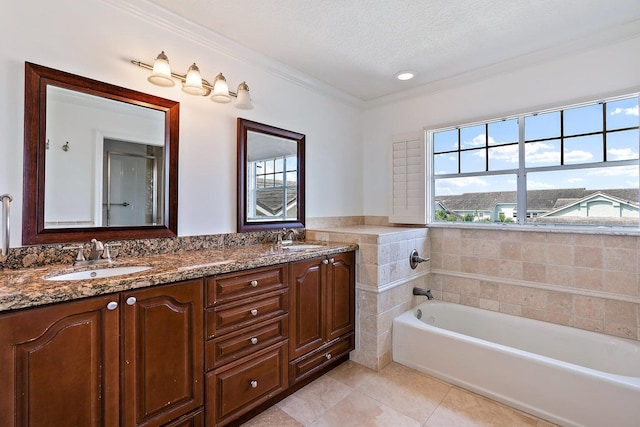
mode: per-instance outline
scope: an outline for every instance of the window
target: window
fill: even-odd
[[[563,108],[441,129],[427,131],[427,140],[431,163],[428,175],[431,181],[431,221],[457,221],[604,226],[638,226],[639,156],[640,136],[639,131],[638,94],[629,96]]]
[[[247,203],[248,219],[271,221],[278,218],[288,220],[297,217],[297,157],[279,157],[278,158],[257,160],[249,163],[247,168],[248,198]]]

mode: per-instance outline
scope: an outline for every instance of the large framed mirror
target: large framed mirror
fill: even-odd
[[[305,215],[305,135],[249,120],[238,118],[237,125],[238,162],[237,166],[238,192],[237,231],[242,232],[304,227]]]
[[[23,245],[89,241],[93,238],[104,240],[169,237],[177,235],[179,107],[177,102],[26,62],[25,67],[25,131],[24,136]]]

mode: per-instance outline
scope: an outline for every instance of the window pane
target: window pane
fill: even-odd
[[[513,119],[496,122],[488,123],[489,145],[497,145],[509,143],[515,143],[519,141],[518,119]]]
[[[274,174],[274,185],[279,187],[283,185],[283,173],[278,173]]]
[[[551,141],[546,141],[527,143],[525,145],[525,165],[527,168],[560,165],[560,140],[549,140]]]
[[[602,118],[603,106],[600,104],[596,104],[564,110],[564,135],[574,135],[602,131],[603,127],[602,125],[603,117]]]
[[[527,141],[547,138],[560,137],[560,111],[556,112],[552,112],[525,117],[525,140]]]
[[[527,221],[535,223],[569,224],[574,225],[638,225],[638,165],[626,166],[527,173]]]
[[[576,164],[598,162],[603,161],[603,147],[602,134],[595,135],[580,137],[566,138],[564,141],[564,164]]]
[[[284,162],[283,158],[279,158],[274,160],[275,166],[275,172],[282,172],[284,168]]]
[[[461,148],[471,148],[484,147],[486,139],[485,129],[485,125],[478,125],[476,126],[461,128],[460,130]]]
[[[437,132],[433,134],[434,146],[434,152],[436,153],[449,151],[458,149],[458,132],[456,128],[451,130],[442,132]]]
[[[518,154],[518,144],[513,144],[511,145],[507,145],[488,148],[489,156],[489,171],[511,169],[517,169],[519,157]]]
[[[639,117],[638,98],[636,97],[610,102],[606,104],[607,122],[607,130],[631,127],[635,127],[639,125]]]
[[[460,153],[460,164],[461,173],[475,172],[486,171],[486,162],[485,158],[486,154],[486,149],[476,149],[472,150],[464,151]]]
[[[294,172],[290,172],[286,173],[287,185],[291,186],[295,186],[297,183],[297,174],[294,170]]]
[[[291,157],[287,157],[286,160],[286,165],[287,171],[295,171],[297,167],[297,157],[295,156]]]
[[[458,173],[458,157],[457,153],[449,153],[447,154],[438,154],[434,155],[434,175],[449,174],[454,173]]]
[[[435,180],[435,198],[434,211],[435,221],[466,221],[513,222],[513,214],[516,204],[516,175],[500,175],[439,179]]]
[[[638,152],[639,134],[638,129],[635,130],[607,133],[607,160],[610,161],[635,159],[639,158]]]

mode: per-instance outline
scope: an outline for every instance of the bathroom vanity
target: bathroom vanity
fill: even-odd
[[[236,424],[261,411],[348,358],[354,344],[355,245],[329,244],[319,247],[293,251],[262,245],[152,256],[136,260],[153,268],[130,275],[74,281],[52,281],[45,278],[59,273],[60,266],[3,272],[5,285],[0,286],[0,415],[0,424],[7,426],[40,425],[124,426],[207,426]]]

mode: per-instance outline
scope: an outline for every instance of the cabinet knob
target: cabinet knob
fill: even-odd
[[[325,356],[327,360],[330,360],[332,357],[331,353],[327,353]]]
[[[253,316],[257,316],[258,312],[258,310],[256,309],[252,309],[251,308],[250,313]]]
[[[253,287],[257,287],[258,283],[258,281],[256,280],[252,280],[250,283],[251,286]]]
[[[256,345],[258,342],[258,338],[254,337],[252,337],[251,339],[250,337],[250,342],[254,345]]]
[[[116,301],[112,301],[107,304],[107,309],[110,310],[114,310],[118,307],[118,303]]]
[[[250,386],[253,388],[257,388],[258,386],[258,382],[256,380],[252,380],[251,382],[250,380]]]
[[[137,301],[137,299],[135,297],[131,296],[126,299],[126,304],[130,306],[135,304]]]
[[[325,259],[321,262],[326,265],[330,262],[326,259]]]
[[[330,258],[329,261],[330,263],[334,263],[334,258]]]

